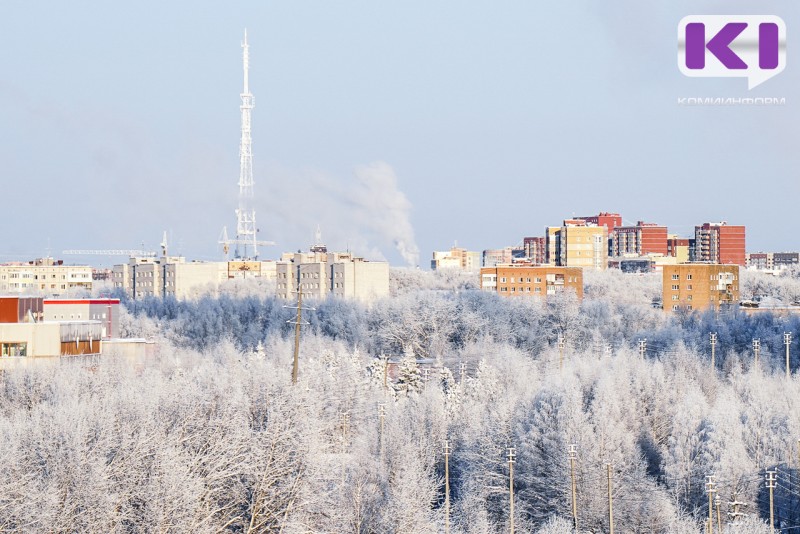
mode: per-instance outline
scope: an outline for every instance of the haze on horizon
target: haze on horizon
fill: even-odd
[[[217,241],[223,225],[234,228],[237,189],[242,31],[247,27],[251,58],[250,84],[256,106],[253,115],[256,207],[261,237],[278,243],[261,254],[265,259],[310,245],[318,224],[329,246],[405,264],[395,245],[401,235],[414,240],[423,267],[433,251],[458,244],[476,250],[511,245],[569,216],[617,210],[627,223],[642,220],[668,225],[670,231],[690,236],[696,223],[724,220],[747,226],[747,250],[800,250],[794,227],[800,153],[795,147],[800,119],[794,97],[800,80],[791,51],[798,12],[790,0],[760,2],[684,1],[647,4],[630,0],[602,4],[585,0],[566,3],[496,2],[347,2],[237,2],[231,6],[201,0],[186,6],[147,1],[129,5],[12,2],[0,6],[0,43],[4,50],[0,82],[0,161],[4,183],[3,243],[0,261],[25,260],[71,248],[155,248],[166,229],[175,251],[197,259],[222,258]],[[749,92],[743,79],[684,78],[675,65],[677,24],[686,14],[778,14],[788,25],[788,66],[782,74]],[[679,97],[786,97],[785,106],[680,107]]]

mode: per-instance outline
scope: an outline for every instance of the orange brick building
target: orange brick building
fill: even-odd
[[[481,289],[487,291],[493,291],[502,296],[536,296],[544,298],[565,291],[574,291],[580,300],[583,296],[583,272],[581,268],[569,267],[537,266],[514,264],[503,264],[481,269]]]
[[[736,304],[739,300],[739,265],[703,264],[695,264],[687,263],[676,265],[664,265],[662,272],[662,291],[663,307],[664,311],[719,309],[720,305],[727,304]]]
[[[623,226],[614,228],[612,234],[612,256],[623,256],[627,254],[647,255],[648,254],[660,254],[666,256],[668,252],[667,242],[668,240],[667,227],[652,223],[647,223],[640,221],[634,226]]]
[[[745,245],[745,226],[728,225],[725,221],[720,223],[706,223],[695,227],[695,246],[693,260],[698,261],[745,266],[746,262]]]

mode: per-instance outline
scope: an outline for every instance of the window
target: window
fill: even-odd
[[[0,344],[0,357],[27,357],[27,342],[12,342],[10,343],[4,343]]]
[[[505,283],[506,281],[506,277],[501,277],[501,283]]]
[[[687,274],[687,280],[692,280],[692,274]]]
[[[677,274],[672,274],[672,280],[679,280],[679,275]]]
[[[679,290],[679,285],[675,284],[674,283],[671,287],[671,289],[675,291]]]
[[[687,286],[687,290],[690,290],[688,291],[692,290],[692,284],[688,284]]]
[[[688,310],[692,310],[693,309],[692,305],[688,305],[687,308]]]
[[[678,305],[676,304],[674,305],[673,305],[672,309],[673,311],[677,311],[678,309]]]
[[[672,295],[672,299],[673,301],[677,301],[678,299],[678,295]]]
[[[687,298],[688,301],[692,301],[692,295],[688,295]]]
[[[541,288],[539,287],[535,287],[534,289],[534,293],[541,293]]]

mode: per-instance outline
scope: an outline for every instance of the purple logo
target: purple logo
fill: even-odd
[[[678,29],[678,41],[679,45],[678,60],[679,69],[684,75],[692,77],[748,77],[748,88],[751,89],[784,70],[786,63],[786,29],[783,20],[776,16],[764,15],[746,15],[738,16],[709,15],[705,16],[688,16],[681,20]]]

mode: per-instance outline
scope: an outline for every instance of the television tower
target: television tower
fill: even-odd
[[[258,245],[274,245],[273,241],[258,241],[255,211],[253,207],[254,189],[252,144],[251,131],[251,113],[254,106],[254,98],[249,89],[249,46],[247,40],[247,33],[245,28],[244,40],[241,45],[243,49],[243,91],[241,95],[241,127],[240,154],[239,199],[237,211],[237,231],[234,239],[229,239],[227,235],[227,228],[223,228],[220,243],[223,247],[227,258],[231,245],[235,245],[234,255],[235,259],[250,260],[257,260],[259,255]]]

